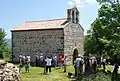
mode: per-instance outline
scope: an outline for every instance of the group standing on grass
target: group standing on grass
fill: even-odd
[[[40,54],[40,57],[37,52],[36,57],[36,66],[39,67],[44,67],[44,73],[47,73],[49,69],[49,72],[51,72],[51,67],[59,67],[59,68],[63,67],[64,68],[64,72],[66,72],[66,64],[67,56],[64,56],[64,59],[62,55],[56,56],[57,55],[52,56],[52,55],[47,56],[43,56],[43,54]]]
[[[45,59],[46,65],[45,63],[44,69],[44,73],[48,73],[48,69],[50,74],[51,71],[52,63],[52,61],[53,60],[50,56],[46,56]],[[61,54],[58,58],[58,64],[59,68],[63,67],[64,68],[64,72],[66,72],[66,64],[67,56],[64,56],[64,58],[62,58]]]
[[[40,57],[37,53],[36,55],[36,66],[39,67],[41,66],[44,67],[44,73],[48,73],[49,70],[49,74],[51,72],[51,68],[53,65],[54,63],[54,67],[59,67],[59,68],[63,67],[64,68],[64,72],[66,72],[66,68],[67,56],[63,56],[65,57],[63,59],[62,55],[57,56],[59,57],[55,56],[53,58],[49,55],[50,56],[43,56],[41,53]],[[25,72],[29,72],[30,70],[30,56],[19,55],[19,72],[21,72],[22,68],[25,67]]]
[[[61,55],[57,56],[56,55],[52,57],[53,56],[48,55],[50,56],[43,56],[41,53],[40,57],[37,53],[36,58],[36,66],[40,67],[40,66],[44,67],[44,74],[49,73],[47,72],[51,73],[51,68],[54,64],[54,67],[64,68],[64,71],[62,72],[66,72],[66,68],[67,56],[62,57],[64,56]],[[74,62],[75,78],[78,79],[79,79],[83,72],[83,64],[85,64],[85,72],[92,72],[96,73],[96,69],[99,63],[99,61],[95,58],[91,58],[93,59],[89,58],[83,59],[83,57],[79,56],[78,56]],[[24,56],[20,55],[19,58],[19,72],[21,72],[22,68],[25,67],[25,71],[28,72],[30,71],[30,56]],[[119,68],[118,64],[116,63],[114,67],[114,69],[112,74],[113,78],[114,76],[117,77],[117,73]],[[103,70],[105,71],[106,58],[105,60],[104,58],[101,62],[103,66]],[[84,61],[85,59],[85,63]]]
[[[19,72],[21,72],[22,68],[25,67],[25,72],[29,72],[30,70],[30,56],[24,56],[20,55],[19,58]]]

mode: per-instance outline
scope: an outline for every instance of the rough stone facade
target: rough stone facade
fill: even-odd
[[[31,57],[31,61],[34,62],[35,62],[35,57],[36,53],[46,55],[54,54],[59,55],[68,56],[68,59],[67,64],[71,65],[75,58],[79,55],[83,55],[84,53],[83,44],[84,46],[84,31],[80,24],[79,23],[79,17],[78,19],[79,12],[75,6],[74,8],[70,9],[67,10],[67,18],[65,19],[50,20],[46,21],[40,21],[27,22],[22,25],[16,29],[13,29],[12,32],[12,52],[15,57],[13,60],[18,62],[19,55],[21,54],[26,55],[30,55]]]
[[[12,35],[13,39],[12,37],[13,45],[12,43],[13,47],[12,45],[13,56],[14,54],[16,58],[13,60],[17,60],[18,61],[20,53],[21,54],[25,55],[29,55],[31,56],[31,60],[34,61],[35,61],[35,57],[36,53],[41,54],[41,53],[45,55],[54,54],[62,54],[63,56],[64,52],[64,44],[63,29],[54,29],[52,30],[45,30],[29,31],[21,31],[13,32]]]
[[[68,64],[72,64],[73,60],[73,57],[75,49],[79,50],[78,51],[78,55],[76,56],[80,55],[83,56],[84,52],[84,47],[83,49],[84,45],[84,34],[83,30],[79,24],[76,24],[72,23],[70,24],[64,28],[64,55],[69,56],[68,59]]]

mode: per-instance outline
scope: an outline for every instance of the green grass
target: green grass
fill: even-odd
[[[38,67],[31,67],[31,69],[29,73],[25,73],[24,68],[23,69],[21,75],[21,81],[69,81],[71,80],[67,77],[67,73],[69,72],[73,72],[73,70],[74,70],[72,66],[68,66],[67,68],[67,72],[65,73],[64,73],[62,68],[60,69],[52,68],[52,72],[49,74],[50,73],[46,74],[43,74],[43,70],[45,69]]]
[[[67,71],[68,72],[64,73],[62,68],[60,69],[52,68],[52,72],[49,74],[50,73],[46,74],[43,74],[43,70],[45,69],[38,67],[32,67],[30,68],[30,72],[29,73],[25,73],[24,67],[22,70],[21,77],[21,81],[70,81],[70,78],[67,77],[67,73],[70,72],[74,73],[74,67],[72,66],[67,66]],[[110,76],[109,76],[103,73],[97,73],[99,74],[95,74],[98,76],[95,78],[100,80],[94,80],[97,81],[103,81],[101,80],[107,81],[111,81],[106,79],[110,79],[112,77]],[[90,81],[90,79],[88,78],[91,78],[91,74],[90,76],[84,76],[83,80],[81,81]],[[112,72],[114,67],[109,65],[110,66],[106,66],[106,70],[110,70]],[[85,80],[88,79],[89,79],[89,80]],[[120,71],[119,72],[120,74]]]
[[[110,70],[112,72],[114,68],[114,66],[110,65],[108,66],[106,66],[106,70]],[[120,70],[118,72],[120,75]]]

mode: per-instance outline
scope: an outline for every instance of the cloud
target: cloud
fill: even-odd
[[[74,0],[75,3],[80,3],[80,0]]]
[[[84,7],[84,5],[77,5],[78,8],[80,8]]]
[[[69,4],[67,5],[73,5],[72,1],[71,1],[67,3]]]
[[[95,4],[97,4],[97,1],[95,0],[86,0],[85,2],[92,5]]]
[[[78,1],[77,0],[73,2],[73,1],[68,2],[68,5],[73,6],[75,5],[79,8],[84,7],[84,5]]]

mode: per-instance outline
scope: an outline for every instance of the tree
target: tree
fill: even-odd
[[[119,0],[95,0],[101,4],[104,3],[112,3],[119,2]]]
[[[112,57],[117,55],[119,58],[120,54],[120,7],[119,0],[96,0],[101,4],[101,8],[98,11],[98,18],[96,18],[96,19],[91,25],[91,32],[86,36],[85,41],[85,53],[93,54],[105,56],[106,54],[107,56],[112,58]]]
[[[6,45],[4,37],[6,36],[6,35],[3,29],[0,28],[0,58],[3,58],[3,51]]]
[[[8,57],[10,57],[11,51],[7,46],[7,42],[6,44],[5,39],[6,34],[4,30],[5,29],[0,28],[0,58],[2,59]]]

